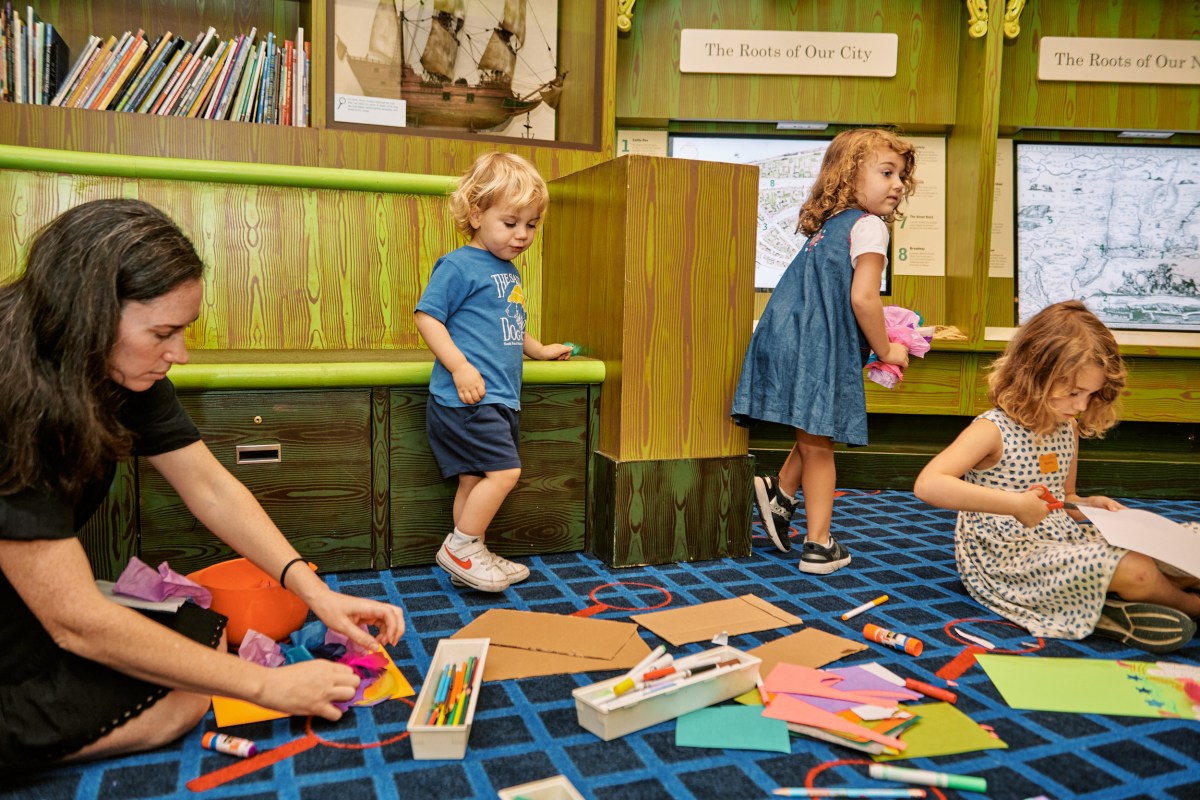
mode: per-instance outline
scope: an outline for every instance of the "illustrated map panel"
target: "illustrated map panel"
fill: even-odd
[[[1017,146],[1016,190],[1018,322],[1022,323],[1046,305],[1072,298],[1080,299],[1111,328],[1174,331],[1200,331],[1200,149],[1187,148],[1038,144],[1020,142]]]

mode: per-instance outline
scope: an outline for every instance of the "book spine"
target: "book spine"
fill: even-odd
[[[136,42],[118,67],[113,79],[96,104],[97,109],[108,109],[112,107],[115,99],[125,91],[127,86],[143,61],[149,48],[149,44],[143,37]]]
[[[117,110],[132,112],[138,109],[140,104],[156,81],[178,45],[179,39],[170,32],[166,32],[160,44],[147,60],[145,68],[141,72],[135,84],[120,103]]]
[[[115,37],[111,36],[95,51],[95,56],[70,93],[63,102],[63,106],[72,107],[77,107],[96,81],[108,58],[110,58],[117,41]]]
[[[190,54],[189,59],[181,68],[182,72],[166,100],[159,109],[158,114],[163,115],[171,115],[180,102],[181,97],[189,87],[190,83],[196,71],[202,64],[206,56],[197,50]]]
[[[181,40],[177,40],[176,45],[163,66],[158,77],[152,83],[136,107],[136,113],[148,113],[160,98],[165,87],[171,79],[183,58],[190,44]]]
[[[311,48],[310,42],[306,41],[304,46],[305,52],[305,68],[303,78],[303,89],[302,93],[303,109],[303,125],[308,127],[309,123],[311,91],[310,86]]]
[[[303,75],[306,68],[306,62],[304,46],[305,29],[300,26],[297,30],[295,57],[295,63],[292,82],[292,124],[296,126],[304,126],[303,111]]]
[[[0,11],[0,102],[8,100],[8,76],[7,63],[8,43],[7,39],[8,25],[8,20],[7,16],[1,8]]]
[[[113,108],[118,111],[125,111],[131,102],[146,82],[155,65],[169,45],[172,34],[168,31],[157,38],[139,65],[138,69],[133,73],[121,91],[113,100]]]
[[[230,117],[235,121],[245,121],[247,108],[254,91],[258,69],[260,54],[264,44],[260,42],[258,46],[251,50],[247,57],[247,62]]]
[[[249,59],[253,52],[257,29],[253,27],[244,39],[235,63],[228,78],[226,87],[215,114],[216,119],[227,119],[230,115],[230,107],[240,84],[244,82],[244,74]]]
[[[143,35],[143,31],[139,30],[138,34],[132,37],[120,57],[110,71],[108,79],[97,93],[88,107],[95,109],[106,109],[109,103],[127,77],[130,70],[144,52],[147,45]]]
[[[195,50],[199,43],[200,36],[193,42],[187,42],[184,47],[180,50],[178,62],[174,64],[173,69],[148,112],[155,114],[161,114],[166,101],[170,97],[185,71]]]
[[[51,105],[57,106],[61,105],[66,97],[72,90],[82,74],[86,71],[98,53],[101,42],[100,38],[93,35],[88,40],[76,61],[52,100]]]
[[[232,42],[220,71],[216,78],[200,116],[207,119],[212,119],[215,115],[238,55],[243,50],[245,39],[244,35],[238,35],[237,39]]]
[[[182,90],[169,111],[169,115],[180,116],[186,116],[191,103],[203,80],[203,76],[207,74],[207,70],[211,68],[212,60],[212,55],[204,55],[196,64],[190,75],[188,75]]]
[[[232,42],[224,42],[218,49],[203,79],[202,85],[197,92],[187,112],[187,116],[195,118],[207,101],[210,93],[213,91],[212,87],[218,76],[223,70],[232,48]]]
[[[295,50],[293,41],[285,41],[283,67],[281,76],[280,101],[280,125],[292,125],[292,109],[293,101],[292,90]]]
[[[274,33],[268,33],[263,65],[259,89],[258,101],[253,121],[259,123],[266,122],[265,118],[267,107],[267,101],[270,83],[270,75],[272,70],[274,51]]]
[[[70,63],[70,51],[68,46],[57,29],[49,26],[50,35],[48,40],[49,54],[47,62],[49,79],[46,97],[47,105],[57,95],[59,88],[65,81],[69,73]]]
[[[106,54],[97,71],[93,76],[92,82],[76,100],[76,107],[90,108],[93,103],[106,84],[117,64],[123,56],[127,47],[132,43],[132,32],[126,32]]]

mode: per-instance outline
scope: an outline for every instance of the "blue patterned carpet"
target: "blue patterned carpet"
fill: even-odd
[[[200,748],[201,732],[215,728],[211,718],[176,745],[153,752],[95,764],[68,767],[0,787],[0,797],[84,800],[185,797],[368,800],[494,798],[498,789],[562,773],[589,799],[765,798],[776,785],[802,786],[809,771],[832,760],[859,758],[858,752],[797,738],[790,755],[675,747],[673,721],[606,743],[578,726],[570,690],[614,672],[487,683],[481,695],[465,761],[413,761],[404,729],[410,706],[397,700],[369,709],[353,709],[337,724],[315,723],[311,730],[320,743],[273,765],[198,795],[185,788],[188,781],[231,764],[235,759]],[[778,554],[756,527],[755,554],[749,558],[612,571],[586,554],[570,554],[532,559],[533,578],[500,597],[456,591],[437,567],[325,576],[339,590],[400,603],[407,611],[408,633],[391,655],[418,690],[437,643],[486,610],[495,606],[568,614],[590,605],[589,593],[605,584],[624,581],[651,584],[670,592],[673,607],[753,593],[804,619],[807,625],[858,640],[862,619],[843,624],[839,614],[886,591],[892,600],[872,612],[871,621],[922,638],[926,648],[918,659],[876,645],[832,666],[877,661],[926,682],[963,647],[942,631],[948,621],[991,616],[964,594],[953,564],[953,514],[930,508],[905,492],[849,493],[835,505],[835,530],[855,556],[851,566],[825,578],[803,576],[797,569],[798,552]],[[992,726],[1010,749],[900,762],[904,766],[984,776],[996,798],[1200,799],[1200,722],[1021,711],[1008,708],[979,666],[973,666],[959,680],[959,708],[978,722]],[[1042,656],[1154,659],[1111,642],[1093,638],[1080,642],[1047,641]],[[232,730],[268,750],[307,736],[304,720],[281,720]],[[661,591],[617,585],[597,596],[611,605],[642,607],[661,603]],[[1200,501],[1128,501],[1182,521],[1200,519]],[[838,766],[821,773],[817,786],[862,785],[863,766]],[[1016,647],[1030,635],[988,622],[971,628],[1001,646]],[[746,650],[799,628],[732,637],[730,644]],[[1194,643],[1171,660],[1200,663],[1200,644]],[[631,611],[604,611],[598,618],[625,620]],[[661,641],[644,629],[641,636],[653,647]],[[694,643],[673,652],[694,652],[705,647]],[[947,790],[946,796],[981,797]]]

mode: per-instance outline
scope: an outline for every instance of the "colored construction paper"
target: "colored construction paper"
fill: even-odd
[[[818,668],[842,658],[869,649],[865,643],[858,642],[814,628],[809,627],[798,632],[784,636],[748,651],[752,655],[761,659],[760,675],[768,675],[777,663],[789,663]]]
[[[212,701],[214,714],[217,727],[225,727],[288,717],[285,713],[265,708],[243,700],[214,695]],[[364,696],[354,705],[371,706],[388,699],[397,699],[415,694],[414,690],[398,669],[388,653],[381,651],[387,660],[387,666],[384,673],[366,691]]]
[[[942,702],[905,706],[906,710],[918,715],[918,721],[903,732],[902,739],[909,747],[900,755],[878,754],[873,756],[876,761],[884,761],[949,755],[993,749],[1007,749],[1008,745],[994,736],[953,705]]]
[[[828,711],[836,712],[860,705],[871,705],[893,709],[900,701],[917,700],[922,697],[917,693],[894,685],[862,669],[852,670],[848,685],[847,679],[831,670],[822,670],[791,664],[782,663],[776,665],[764,681],[766,692],[799,695],[803,701]]]
[[[772,697],[771,701],[761,713],[766,716],[816,728],[836,731],[862,737],[888,746],[900,751],[905,750],[907,746],[903,741],[851,722],[836,714],[823,710],[803,701],[792,695],[780,694]]]
[[[1197,712],[1186,690],[1187,678],[1166,676],[1156,664],[1136,661],[981,654],[976,658],[1009,706],[1022,709],[1151,717],[1180,717],[1186,719],[1197,719]]]
[[[629,618],[677,647],[690,642],[711,641],[714,636],[724,633],[731,636],[802,624],[801,619],[753,595],[744,595],[738,598],[708,602],[696,605],[644,614],[633,615]]]
[[[675,741],[676,746],[724,749],[758,750],[772,752],[791,753],[791,746],[787,723],[782,720],[763,717],[759,708],[743,706],[716,706],[701,709],[681,716],[677,719]]]

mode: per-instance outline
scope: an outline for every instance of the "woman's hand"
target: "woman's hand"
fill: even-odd
[[[486,392],[485,382],[477,369],[468,362],[464,362],[451,373],[460,400],[468,405],[472,405],[482,400]]]
[[[378,601],[342,594],[329,590],[321,593],[310,602],[310,608],[329,629],[342,634],[370,653],[384,644],[397,644],[405,630],[403,612],[399,607]],[[379,632],[373,637],[362,626],[374,626]]]
[[[283,666],[270,670],[260,696],[254,700],[257,704],[293,715],[304,716],[314,715],[333,721],[339,720],[343,712],[333,704],[353,700],[361,680],[350,666],[323,659],[314,659],[309,661]]]
[[[1015,501],[1016,505],[1012,513],[1015,518],[1025,526],[1031,528],[1037,526],[1049,513],[1049,509],[1040,492],[1034,489],[1018,493]]]

